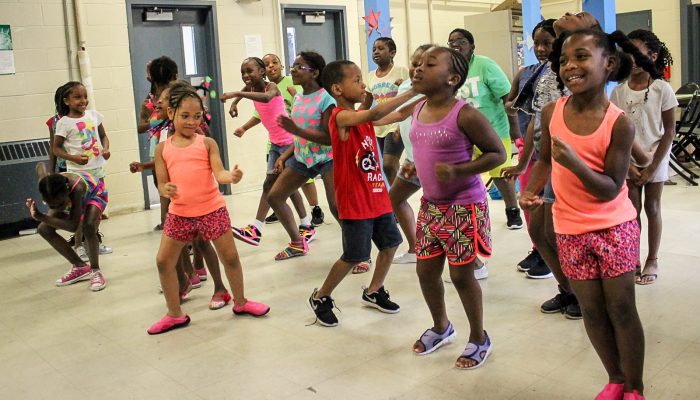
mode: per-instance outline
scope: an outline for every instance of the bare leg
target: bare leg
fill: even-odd
[[[515,187],[515,181],[502,178],[493,178],[493,182],[496,186],[503,197],[504,202],[507,208],[519,208],[516,196]]]
[[[307,178],[296,172],[291,168],[285,168],[273,185],[268,195],[268,201],[275,213],[287,232],[292,242],[301,242],[301,237],[290,207],[286,204],[286,200],[306,182]],[[304,210],[304,217],[306,216]]]
[[[329,208],[332,214],[337,221],[338,219],[338,214],[335,195],[335,189],[333,171],[332,169],[322,175],[322,179],[324,183],[324,187]]]
[[[470,329],[469,342],[476,343],[483,343],[486,339],[483,323],[483,308],[481,287],[475,277],[474,270],[478,268],[476,260],[466,265],[458,266],[450,266],[450,275],[452,282],[458,293],[470,324]],[[456,362],[456,366],[463,368],[473,367],[478,362],[464,357],[459,357]]]
[[[319,289],[317,293],[316,298],[320,298],[324,296],[330,296],[334,290],[344,278],[351,270],[355,263],[349,263],[339,259],[333,265],[320,289]]]
[[[572,280],[571,285],[578,300],[583,315],[584,323],[588,336],[601,361],[608,374],[610,383],[625,383],[625,377],[622,371],[620,356],[615,335],[615,331],[609,315],[602,283],[600,280]]]
[[[57,232],[56,228],[45,223],[40,223],[37,229],[39,234],[63,257],[70,263],[78,267],[83,267],[87,264],[83,261],[82,261],[75,251]],[[48,215],[56,217],[56,212],[50,210]]]
[[[376,261],[375,268],[370,284],[367,289],[368,293],[373,293],[378,291],[383,286],[393,260],[397,247],[387,249],[383,250],[378,253]]]
[[[642,225],[641,222],[642,198],[642,187],[638,186],[631,180],[627,180],[628,196],[630,200],[635,208],[637,212],[637,221],[640,228],[640,236],[641,234]],[[641,262],[639,262],[637,266],[638,273],[641,273]]]
[[[302,187],[302,190],[310,206],[313,207],[318,205],[318,196],[315,181],[305,183]]]
[[[172,317],[182,317],[183,313],[180,306],[180,300],[177,276],[176,267],[182,249],[186,243],[175,240],[162,234],[160,246],[156,260],[158,268],[159,276],[165,299],[168,310],[167,314]]]
[[[237,250],[231,230],[230,230],[218,238],[212,241],[220,260],[224,266],[224,269],[231,288],[234,304],[238,306],[244,306],[247,300],[244,293],[244,284],[242,268]]]
[[[400,165],[400,158],[394,155],[390,154],[383,154],[383,169],[386,176],[387,182],[394,182],[396,176]]]
[[[401,228],[406,238],[408,246],[408,253],[415,254],[416,230],[416,219],[413,210],[407,201],[410,196],[417,192],[421,188],[396,177],[390,189],[390,197],[393,209],[398,219]]]
[[[648,183],[644,187],[644,209],[648,222],[648,244],[649,248],[647,257],[642,274],[647,275],[657,274],[658,270],[658,254],[662,231],[662,220],[660,206],[660,202],[663,189],[663,182]],[[654,276],[643,276],[641,283],[650,283],[654,280]]]
[[[222,280],[218,257],[212,245],[209,241],[199,240],[194,241],[195,248],[203,257],[212,279],[214,283],[214,293],[222,293],[227,292]]]
[[[97,237],[97,233],[102,212],[99,208],[93,205],[88,205],[86,209],[82,223],[84,237],[86,245],[86,250],[93,270],[100,270],[99,261],[99,242]]]
[[[433,325],[432,330],[437,333],[441,333],[445,331],[449,324],[444,298],[444,287],[442,277],[442,273],[444,268],[445,254],[428,259],[418,259],[416,269],[422,293],[431,314],[433,321]],[[418,339],[413,346],[413,351],[417,353],[425,351],[423,344]]]
[[[552,203],[544,203],[544,235],[546,246],[546,251],[549,255],[549,259],[545,259],[545,261],[550,268],[557,282],[565,291],[570,292],[572,290],[568,280],[563,272],[559,261],[556,242],[556,235],[554,230],[552,208]],[[538,243],[537,248],[542,256],[542,253]]]

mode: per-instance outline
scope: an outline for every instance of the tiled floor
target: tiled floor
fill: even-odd
[[[266,225],[263,242],[259,249],[237,242],[244,267],[248,296],[271,304],[270,316],[260,319],[233,317],[229,307],[215,312],[206,308],[212,289],[211,281],[194,291],[184,307],[194,321],[189,327],[156,337],[147,336],[145,329],[165,312],[154,261],[160,235],[152,230],[158,219],[157,210],[113,217],[103,224],[105,240],[115,251],[101,261],[109,284],[103,292],[90,293],[85,282],[59,289],[52,284],[67,266],[37,235],[0,241],[0,399],[355,399],[592,399],[607,379],[580,322],[538,312],[539,304],[556,293],[554,280],[528,281],[514,266],[529,250],[526,230],[507,231],[502,202],[491,202],[494,246],[489,279],[483,282],[486,327],[494,342],[494,352],[485,367],[474,371],[458,371],[451,366],[466,342],[468,326],[455,292],[447,287],[448,310],[459,334],[457,343],[424,358],[412,355],[411,344],[431,323],[419,289],[413,266],[395,265],[386,284],[403,311],[390,316],[360,306],[361,285],[368,283],[369,275],[347,277],[335,294],[341,324],[336,329],[310,325],[314,319],[304,303],[314,287],[319,286],[341,250],[339,225],[329,218],[321,228],[308,256],[282,262],[272,260],[286,241],[281,225]],[[700,298],[698,294],[700,257],[700,189],[680,185],[665,187],[663,210],[665,231],[660,258],[662,269],[657,284],[638,288],[637,297],[647,340],[645,378],[648,399],[692,399],[700,397]],[[226,198],[235,224],[249,224],[260,192],[252,192]]]

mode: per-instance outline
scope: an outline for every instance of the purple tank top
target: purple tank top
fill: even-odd
[[[424,198],[431,203],[440,204],[459,204],[464,205],[486,201],[486,189],[480,176],[474,175],[459,177],[449,182],[438,182],[435,172],[435,164],[439,162],[450,164],[461,164],[471,161],[473,152],[473,145],[467,136],[462,132],[457,123],[457,119],[460,111],[466,103],[462,100],[458,100],[445,118],[435,123],[421,123],[418,116],[425,104],[425,100],[418,104],[414,110],[410,138],[414,151],[414,161],[418,176],[423,188]]]

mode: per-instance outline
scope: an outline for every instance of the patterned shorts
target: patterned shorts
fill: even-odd
[[[231,224],[229,215],[226,207],[222,207],[211,213],[198,217],[183,217],[168,213],[163,228],[164,235],[181,242],[191,242],[197,239],[209,241],[217,239],[227,232],[231,230]]]
[[[492,252],[490,230],[490,221],[487,202],[483,202],[466,205],[436,205],[422,198],[417,220],[417,229],[416,254],[418,259],[427,259],[446,254],[449,265],[464,265],[470,263],[479,255],[490,257]]]
[[[561,234],[556,235],[559,258],[563,272],[569,280],[586,280],[611,279],[634,270],[639,261],[640,231],[636,219],[602,230],[575,235]]]

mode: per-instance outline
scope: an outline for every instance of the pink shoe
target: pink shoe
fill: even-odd
[[[595,397],[595,400],[622,400],[624,389],[624,384],[608,383],[610,384],[606,384],[602,391]]]
[[[238,306],[234,305],[233,309],[233,313],[237,315],[250,315],[258,317],[266,315],[270,311],[270,307],[264,304],[255,302],[248,299],[243,306]]]
[[[186,326],[190,323],[190,317],[186,315],[179,317],[173,317],[166,315],[163,318],[155,323],[147,330],[148,334],[153,335],[164,333],[168,331]]]
[[[195,272],[196,272],[200,280],[201,281],[205,281],[208,279],[207,272],[206,268],[204,267],[200,268],[195,268]]]
[[[98,291],[103,290],[106,286],[106,281],[103,276],[100,270],[93,271],[90,277],[90,290],[95,292]]]
[[[65,286],[70,285],[77,282],[85,280],[90,279],[90,275],[92,271],[91,267],[88,263],[83,267],[79,267],[73,264],[70,270],[55,282],[56,286]]]
[[[217,310],[224,307],[228,304],[231,299],[231,295],[227,292],[222,293],[214,293],[209,303],[209,310]]]
[[[194,275],[190,277],[190,281],[192,285],[192,288],[195,289],[199,288],[202,286],[202,282],[198,274],[196,272]]]
[[[633,390],[633,392],[625,392],[623,398],[623,400],[645,400],[644,396],[640,395],[637,390]]]

